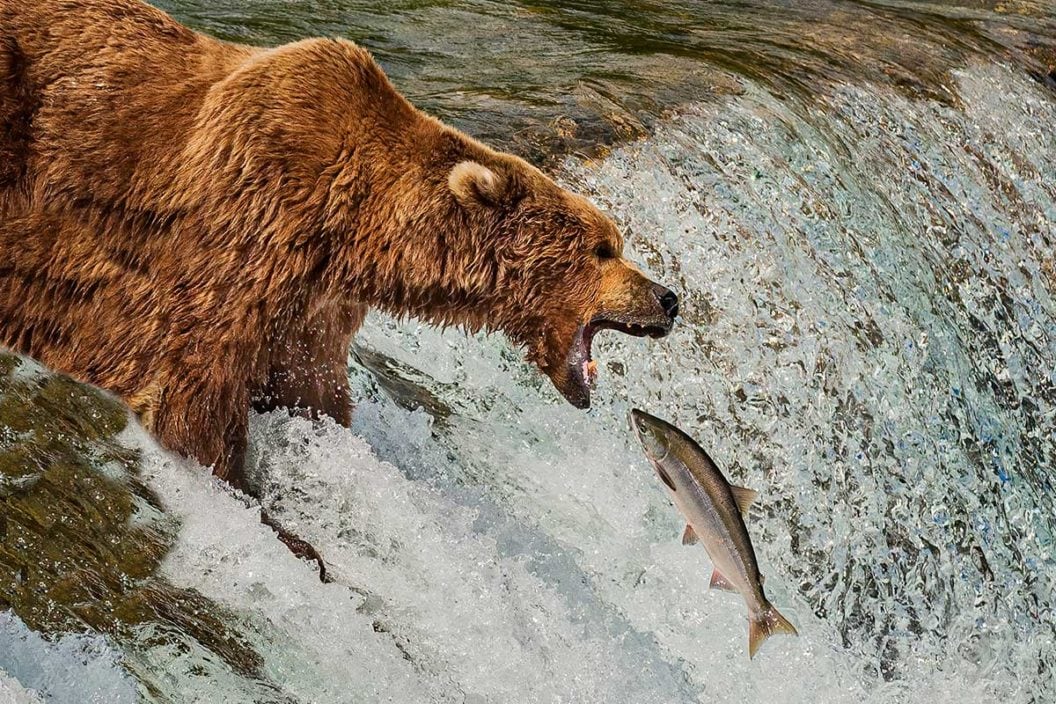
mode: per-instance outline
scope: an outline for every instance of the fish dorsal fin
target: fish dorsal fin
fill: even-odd
[[[691,525],[687,524],[682,536],[682,545],[692,545],[698,542],[698,538]]]
[[[713,572],[710,583],[710,588],[733,592],[736,592],[736,589],[732,583],[716,569]]]
[[[734,500],[743,516],[747,517],[749,512],[749,508],[756,499],[758,495],[757,491],[748,488],[730,485],[730,487]]]

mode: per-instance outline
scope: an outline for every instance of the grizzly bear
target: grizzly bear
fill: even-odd
[[[163,445],[213,468],[217,475],[240,487],[249,409],[287,408],[349,424],[351,409],[346,365],[350,342],[369,308],[467,329],[503,332],[540,368],[571,404],[589,406],[592,377],[591,340],[597,329],[610,328],[637,335],[664,336],[678,313],[675,294],[649,280],[622,257],[622,237],[608,217],[519,158],[494,150],[414,108],[393,86],[368,53],[350,41],[315,38],[272,49],[233,45],[196,33],[139,0],[0,0],[0,344],[121,396]]]

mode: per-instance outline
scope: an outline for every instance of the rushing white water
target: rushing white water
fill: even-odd
[[[18,681],[2,672],[0,672],[0,702],[7,704],[40,704],[42,700],[37,696],[35,692],[24,689]]]
[[[38,704],[42,702],[65,702],[83,704],[132,704],[138,700],[135,685],[120,668],[120,656],[102,637],[70,635],[52,643],[31,631],[16,617],[7,612],[0,612],[0,654],[3,664],[0,674],[0,704]]]
[[[353,365],[351,378],[361,396],[352,431],[274,413],[253,419],[250,463],[271,513],[325,554],[337,581],[324,585],[259,524],[258,514],[192,464],[163,454],[140,430],[128,431],[127,442],[144,448],[148,482],[183,525],[162,570],[171,583],[198,591],[234,613],[233,629],[261,656],[260,672],[251,679],[198,652],[148,645],[134,655],[154,669],[172,702],[827,702],[1046,702],[1056,698],[1052,484],[1056,390],[1056,310],[1052,253],[1056,218],[1056,100],[1013,70],[988,66],[959,74],[954,105],[911,99],[867,86],[838,86],[814,102],[779,99],[746,84],[741,95],[674,114],[655,134],[596,163],[568,162],[564,178],[601,201],[628,230],[631,256],[683,294],[683,320],[671,337],[655,342],[604,335],[595,345],[603,376],[591,412],[568,408],[502,339],[470,337],[372,316],[359,342],[407,366],[394,374],[425,386],[451,413],[438,416],[404,410],[383,391],[390,382]],[[627,430],[626,413],[634,405],[671,420],[699,439],[733,480],[761,491],[749,523],[771,599],[799,627],[800,638],[776,637],[750,662],[744,606],[735,595],[709,591],[706,553],[679,543],[682,524]],[[55,684],[43,701],[81,702]]]

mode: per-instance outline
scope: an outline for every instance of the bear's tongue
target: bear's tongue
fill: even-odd
[[[592,344],[594,335],[597,329],[595,325],[587,323],[577,333],[573,351],[575,359],[578,363],[580,379],[585,386],[589,388],[595,384],[598,376],[598,364],[592,357]]]
[[[584,364],[584,378],[590,386],[594,386],[596,382],[598,372],[597,367],[597,361],[590,360]]]
[[[564,389],[564,393],[570,402],[579,407],[584,408],[589,407],[590,389],[597,377],[597,365],[592,359],[592,341],[595,329],[593,325],[588,323],[582,326],[577,330],[569,350],[566,363],[570,386]]]

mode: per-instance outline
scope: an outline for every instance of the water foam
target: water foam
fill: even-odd
[[[139,701],[136,685],[120,667],[121,656],[103,637],[86,635],[67,635],[52,642],[29,630],[18,617],[8,611],[0,611],[0,701],[16,704],[37,704],[41,702],[52,704],[133,704]]]
[[[4,704],[42,704],[43,700],[33,691],[24,689],[17,680],[15,680],[0,670],[0,701]]]

